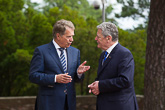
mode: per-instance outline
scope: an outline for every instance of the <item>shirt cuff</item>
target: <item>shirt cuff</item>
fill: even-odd
[[[56,76],[55,74],[54,82],[56,83]]]
[[[82,74],[77,73],[78,78],[81,78]]]
[[[78,68],[77,70],[77,75],[80,80],[81,77],[83,75],[78,73]]]

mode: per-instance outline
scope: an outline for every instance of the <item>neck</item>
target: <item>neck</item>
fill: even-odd
[[[106,50],[116,43],[117,41],[112,42],[114,41],[110,42],[105,48],[105,50]]]

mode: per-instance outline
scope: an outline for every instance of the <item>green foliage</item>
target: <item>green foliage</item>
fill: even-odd
[[[1,49],[0,54],[0,88],[0,96],[5,96],[28,95],[36,95],[37,91],[37,85],[29,82],[28,77],[30,63],[35,47],[43,44],[48,43],[52,40],[52,28],[54,24],[57,20],[64,19],[70,20],[74,23],[76,28],[75,32],[74,41],[72,45],[77,48],[81,50],[81,62],[87,60],[87,65],[91,65],[91,69],[85,73],[85,78],[83,82],[84,83],[76,84],[77,94],[88,94],[88,90],[87,85],[91,83],[95,80],[97,74],[97,70],[99,57],[102,51],[97,48],[97,44],[95,40],[96,32],[97,31],[96,27],[101,20],[101,10],[95,10],[90,6],[86,0],[56,0],[56,3],[52,0],[44,0],[51,4],[43,7],[43,12],[40,12],[34,8],[38,5],[29,1],[31,0],[0,0],[0,45]],[[137,94],[143,94],[143,86],[144,68],[145,56],[146,36],[146,32],[143,30],[134,31],[134,33],[126,31],[119,29],[120,37],[119,42],[123,45],[130,49],[133,54],[135,61],[135,89]],[[106,10],[108,15],[113,10],[112,6],[108,6]],[[25,1],[27,8],[23,7]]]
[[[90,65],[91,67],[91,69],[85,73],[85,78],[83,84],[81,82],[81,85],[77,84],[77,90],[81,90],[82,91],[78,91],[77,94],[88,94],[88,84],[92,83],[95,80],[97,73],[98,62],[101,51],[101,50],[97,48],[97,45],[95,39],[94,41],[96,34],[96,27],[98,24],[98,23],[95,19],[91,18],[88,18],[84,24],[84,26],[82,27],[77,27],[75,32],[76,34],[74,38],[75,42],[74,40],[73,46],[79,49],[80,49],[81,53],[81,60],[82,62],[86,60],[87,61],[87,65]],[[81,21],[80,23],[82,23]]]
[[[69,7],[72,11],[74,10],[80,15],[86,19],[86,18],[91,17],[95,18],[96,19],[100,22],[102,21],[102,16],[101,18],[102,14],[100,13],[102,13],[101,9],[97,10],[94,9],[93,6],[90,6],[87,0],[54,0],[56,1],[52,0],[43,0],[46,2],[45,5],[47,2],[47,5],[43,7],[43,13],[47,13],[49,10],[50,9],[56,7],[60,8],[58,9],[63,9],[65,5],[66,6]],[[70,16],[74,17],[73,15]]]
[[[144,10],[147,10],[148,13],[150,5],[150,0],[137,0],[139,1],[130,0],[124,1],[126,0],[117,0],[117,2],[122,4],[123,5],[122,8],[122,13],[120,14],[116,14],[117,17],[128,17],[130,16],[134,18],[135,20],[138,16],[138,18],[140,17],[144,17],[145,19],[145,14],[144,12],[143,14]]]
[[[50,42],[52,38],[51,35],[52,37],[52,27],[50,23],[48,22],[46,17],[42,14],[37,14],[33,16],[32,21],[31,29],[28,31],[30,31],[29,40],[30,40],[29,43],[33,48],[38,47],[36,46],[40,45]]]
[[[1,83],[0,81],[1,89],[1,95],[5,96],[16,95],[24,95],[24,92],[28,92],[23,90],[26,89],[24,88],[29,89],[25,87],[28,85],[27,84],[33,85],[28,81],[28,73],[27,75],[29,69],[30,63],[30,61],[32,57],[27,50],[25,50],[17,49],[16,52],[11,54],[12,55],[7,55],[7,57],[0,63],[1,71],[1,78],[0,76]]]
[[[135,20],[139,20],[137,19],[141,18],[145,19],[145,22],[141,24],[140,23],[138,27],[137,28],[137,29],[135,28],[134,30],[143,29],[147,29],[148,19],[148,15],[150,7],[150,0],[137,0],[139,1],[133,0],[126,0],[128,1],[124,0],[118,0],[116,1],[122,5],[122,9],[121,13],[117,14],[114,15],[118,18],[125,17],[123,18],[130,17],[134,19]]]
[[[7,0],[9,1],[4,0],[0,0],[0,10],[4,12],[10,11],[12,8],[12,6],[13,0]]]

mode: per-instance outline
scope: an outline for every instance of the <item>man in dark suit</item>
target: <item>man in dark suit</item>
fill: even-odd
[[[99,61],[99,64],[96,81],[89,85],[88,84],[89,89],[89,93],[94,93],[92,94],[97,95],[97,101],[96,106],[97,110],[138,110],[138,107],[135,93],[134,88],[134,60],[132,55],[130,51],[126,48],[122,46],[118,43],[118,30],[114,23],[107,22],[103,22],[103,23],[97,26],[98,32],[97,30],[97,35],[95,38],[98,44],[97,47],[105,51],[101,54]]]
[[[39,85],[39,89],[36,102],[36,110],[75,110],[76,108],[76,97],[75,88],[74,86],[76,81],[80,81],[83,79],[84,75],[83,73],[90,69],[90,66],[85,66],[86,62],[85,60],[80,66],[80,51],[74,47],[70,46],[73,41],[74,31],[75,27],[71,21],[63,20],[63,19],[56,22],[53,28],[53,39],[50,43],[40,46],[35,49],[33,57],[31,61],[31,64],[29,76],[30,81],[34,83]]]

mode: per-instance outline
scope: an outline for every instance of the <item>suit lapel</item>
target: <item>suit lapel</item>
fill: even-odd
[[[104,68],[110,61],[112,57],[112,54],[109,54],[106,60],[105,60],[102,68]]]
[[[102,68],[102,63],[104,56],[105,52],[103,52],[100,57],[99,61],[98,74],[101,72]]]
[[[101,72],[106,66],[110,61],[112,57],[112,56],[113,55],[109,54],[106,60],[105,59],[103,66],[102,64],[103,56],[99,63],[98,76]]]
[[[106,60],[105,59],[103,66],[102,64],[103,56],[105,52],[103,52],[101,56],[102,56],[99,62],[98,73],[98,75],[100,75],[102,71],[102,69],[103,71],[105,67],[106,67],[113,57],[115,53],[115,52],[119,46],[120,45],[119,42],[116,46],[115,48],[114,46],[114,48],[109,55]]]
[[[52,42],[50,42],[48,47],[49,51],[50,54],[56,63],[60,68],[64,73],[64,71],[61,64],[57,51]]]
[[[68,47],[67,50],[67,71],[69,71],[72,64],[72,51],[70,47]]]

